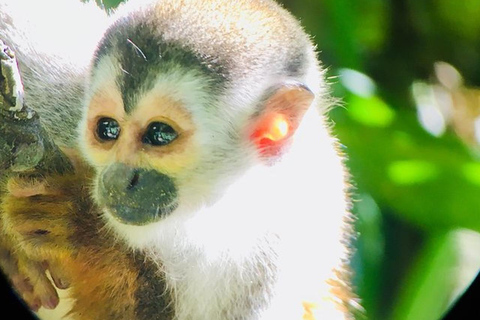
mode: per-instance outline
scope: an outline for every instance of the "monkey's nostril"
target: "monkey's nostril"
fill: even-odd
[[[129,185],[127,186],[127,190],[131,190],[132,189],[138,184],[139,178],[139,173],[136,169],[134,173],[134,174],[131,180],[130,181]]]

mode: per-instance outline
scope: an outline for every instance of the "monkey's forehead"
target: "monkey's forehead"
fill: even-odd
[[[311,42],[299,24],[288,12],[272,1],[252,1],[244,0],[234,1],[206,0],[146,0],[137,5],[134,0],[132,5],[119,13],[119,17],[106,34],[99,46],[93,64],[94,68],[105,55],[115,55],[122,69],[131,81],[147,79],[161,71],[176,66],[181,66],[189,70],[197,70],[210,80],[213,85],[225,85],[229,82],[244,79],[260,79],[264,77],[298,77],[305,71],[315,55]],[[131,82],[130,86],[137,85]]]

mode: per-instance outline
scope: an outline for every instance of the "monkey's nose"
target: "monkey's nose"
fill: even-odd
[[[127,187],[127,190],[131,190],[132,189],[138,184],[140,175],[138,171],[139,170],[134,170],[133,173],[133,175],[130,181],[130,182]]]
[[[176,209],[177,205],[177,189],[173,179],[167,175],[154,170],[149,170],[142,168],[137,168],[128,166],[122,163],[115,163],[108,167],[100,174],[99,181],[98,196],[101,204],[106,206],[111,214],[123,223],[138,225],[142,225],[154,222]]]

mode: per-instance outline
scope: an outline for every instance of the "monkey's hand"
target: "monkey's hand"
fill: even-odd
[[[56,272],[44,260],[43,262],[30,259],[20,248],[16,247],[8,236],[4,235],[0,241],[0,266],[2,270],[9,279],[12,285],[32,311],[36,312],[42,306],[49,309],[55,308],[59,301],[56,289],[49,278],[47,276],[46,271],[49,267],[55,285],[59,288],[66,288],[69,284],[64,280],[58,277]]]
[[[5,193],[3,194],[1,208],[4,240],[0,244],[0,253],[2,257],[1,266],[17,290],[34,312],[41,306],[51,309],[58,305],[58,297],[55,287],[62,289],[68,287],[70,280],[67,267],[73,259],[77,248],[75,243],[71,239],[76,230],[77,217],[86,210],[82,205],[83,196],[87,197],[88,193],[84,188],[84,181],[80,181],[79,175],[71,175],[52,176],[42,178],[25,176],[12,177],[8,180]],[[53,285],[47,275],[47,269],[53,281]]]

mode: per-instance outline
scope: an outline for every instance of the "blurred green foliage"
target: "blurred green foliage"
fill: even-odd
[[[342,97],[345,106],[333,109],[330,114],[335,124],[335,130],[348,156],[347,164],[354,178],[357,200],[354,210],[358,217],[357,228],[359,235],[354,263],[357,274],[357,286],[369,319],[440,319],[451,303],[455,284],[455,270],[461,267],[456,240],[452,230],[463,228],[480,231],[480,164],[475,153],[450,131],[439,137],[434,137],[422,128],[418,120],[411,89],[414,80],[431,80],[435,61],[447,61],[461,71],[470,86],[480,85],[480,7],[477,1],[433,0],[427,1],[383,0],[307,0],[303,1],[285,1],[286,6],[299,17],[318,45],[320,58],[329,69],[334,95]],[[356,70],[373,79],[376,88],[359,93],[345,81],[345,68]]]
[[[454,230],[464,228],[480,232],[480,163],[477,155],[449,130],[440,137],[434,137],[422,128],[418,121],[410,86],[415,80],[431,80],[435,61],[447,61],[458,69],[469,86],[480,85],[480,6],[477,0],[302,0],[284,0],[283,4],[299,18],[318,46],[319,56],[328,70],[333,94],[343,100],[343,107],[334,108],[330,114],[335,125],[334,129],[348,157],[347,164],[352,174],[355,187],[355,205],[354,212],[357,216],[357,252],[353,258],[353,266],[357,274],[355,282],[368,319],[422,320],[439,319],[451,303],[456,282],[454,276],[460,262]],[[107,8],[117,5],[121,0],[102,0],[103,5]],[[351,79],[367,87],[359,91],[350,83]]]

